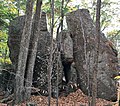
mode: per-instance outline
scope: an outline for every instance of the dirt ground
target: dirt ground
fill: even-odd
[[[87,97],[89,96],[84,95],[82,91],[81,90],[77,90],[76,92],[70,94],[66,97],[60,97],[58,100],[58,106],[88,106],[88,100],[91,101],[91,98]],[[31,96],[30,100],[26,102],[19,105],[15,105],[18,106],[26,106],[26,103],[35,104],[37,104],[34,106],[48,106],[48,97],[42,96]],[[96,106],[118,106],[117,102],[113,102],[107,101],[103,99],[98,99],[100,98],[96,99]],[[57,106],[56,103],[56,99],[51,98],[51,106]],[[0,106],[13,106],[10,104],[0,104]]]
[[[60,97],[58,100],[58,106],[88,106],[88,99],[91,101],[91,98],[87,98],[89,97],[85,95],[84,95],[82,91],[81,90],[77,90],[76,92],[70,94],[66,97]],[[37,104],[37,106],[48,106],[48,97],[40,96],[32,96],[29,101],[29,102]],[[100,98],[96,99],[96,104],[97,102],[96,106],[118,106],[116,103],[104,100],[105,99],[98,99]],[[52,97],[51,102],[51,106],[56,106],[56,99],[53,99]]]

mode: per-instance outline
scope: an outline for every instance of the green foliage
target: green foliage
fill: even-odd
[[[9,58],[9,50],[7,45],[8,35],[8,29],[9,23],[17,14],[17,7],[15,5],[15,0],[1,0],[0,3],[0,66],[4,66],[6,64],[11,64],[11,62]]]
[[[9,64],[11,64],[11,62],[9,58],[9,50],[7,45],[7,41],[8,37],[6,33],[7,32],[4,32],[0,31],[0,65]]]
[[[120,41],[120,30],[113,30],[107,33],[108,37],[110,40],[114,40],[119,39]]]
[[[55,5],[54,3],[55,7],[55,25],[56,27],[59,22],[61,18],[60,19],[61,14],[61,10],[62,4],[61,5],[62,0],[55,0]],[[42,9],[45,13],[46,12],[48,20],[48,24],[50,24],[50,16],[51,12],[50,7],[50,0],[44,0],[43,2]],[[65,16],[68,12],[69,12],[78,8],[71,6],[67,5],[73,0],[69,0],[69,2],[65,0],[64,2],[63,11]]]
[[[3,28],[7,28],[9,24],[9,21],[13,19],[16,15],[17,10],[16,9],[15,5],[13,4],[12,0],[11,1],[9,0],[1,0],[0,3],[0,29],[1,27],[4,31],[5,29]]]
[[[43,11],[47,13],[48,16],[50,16],[50,11],[51,13],[50,8],[50,2],[46,0],[46,2],[43,2],[43,6],[42,7]]]

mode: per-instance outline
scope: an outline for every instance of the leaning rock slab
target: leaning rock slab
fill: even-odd
[[[68,28],[68,29],[70,32],[71,37],[73,41],[73,55],[78,75],[78,82],[77,82],[81,89],[86,95],[89,87],[90,95],[92,90],[93,73],[94,59],[95,61],[94,55],[95,57],[95,48],[97,43],[95,39],[96,33],[95,25],[94,24],[87,9],[79,9],[81,10],[74,11],[70,13],[67,14],[67,19],[66,17]],[[97,95],[99,98],[103,98],[109,100],[115,100],[116,98],[116,89],[115,82],[112,77],[112,76],[116,75],[117,71],[116,72],[117,62],[117,58],[115,53],[113,49],[115,49],[106,43],[109,42],[101,32],[100,38],[100,42],[99,59],[98,67],[97,84],[98,84],[97,87],[98,87],[97,92],[98,90]],[[86,56],[88,58],[85,58],[85,48],[87,53]],[[88,65],[85,64],[88,63]],[[88,79],[89,76],[89,80]],[[89,81],[89,83],[87,82]]]

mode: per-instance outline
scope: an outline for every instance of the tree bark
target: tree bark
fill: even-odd
[[[26,16],[25,23],[23,31],[21,40],[20,49],[18,60],[18,66],[16,71],[16,75],[15,80],[16,78],[15,91],[15,104],[19,103],[23,101],[24,91],[24,79],[26,64],[28,52],[30,38],[31,32],[32,20],[32,16],[33,8],[34,0],[27,0],[26,9]]]
[[[37,0],[36,7],[36,11],[34,17],[34,21],[32,27],[33,30],[31,35],[29,48],[29,52],[27,62],[26,73],[25,88],[25,99],[29,99],[31,95],[31,90],[33,75],[33,71],[36,57],[37,49],[38,42],[40,29],[40,17],[42,2],[42,0]]]
[[[48,95],[49,93],[48,100],[48,106],[50,106],[51,96],[51,75],[53,68],[53,62],[52,57],[53,59],[53,52],[52,54],[53,50],[53,36],[54,22],[54,0],[51,0],[51,17],[50,30],[51,41],[50,50],[50,56],[48,62]]]
[[[61,10],[61,31],[63,31],[63,26],[64,14],[64,10],[63,12],[64,8],[64,0],[62,0],[61,5],[62,3]]]
[[[96,48],[95,52],[96,51],[95,55],[94,59],[95,57],[95,62],[93,74],[93,80],[92,93],[92,106],[96,106],[96,102],[97,92],[97,74],[99,70],[98,69],[98,64],[99,52],[100,38],[100,33],[101,35],[100,28],[100,14],[101,4],[101,0],[97,0],[97,5],[96,9],[97,7],[96,14],[96,38],[95,38],[97,42],[96,46],[95,50]]]
[[[56,106],[58,106],[58,99],[59,91],[58,87],[59,83],[58,85],[58,80],[59,78],[58,79],[59,75],[59,71],[58,73],[59,69],[59,65],[58,67],[59,61],[61,58],[60,53],[61,55],[62,47],[62,35],[59,34],[59,30],[61,26],[61,33],[63,30],[63,26],[64,14],[64,10],[63,12],[64,8],[64,0],[62,0],[61,3],[61,18],[59,26],[58,25],[56,37],[57,39],[56,38],[57,44],[57,55],[58,53],[57,57],[58,55],[57,60],[57,93]]]

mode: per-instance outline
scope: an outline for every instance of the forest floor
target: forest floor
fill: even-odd
[[[60,97],[58,101],[58,103],[59,105],[57,106],[88,106],[88,96],[87,96],[84,94],[83,93],[81,90],[77,90],[76,92],[70,94],[66,97]],[[43,96],[32,96],[30,100],[32,102],[36,103],[37,105],[38,106],[48,106],[48,98]],[[104,100],[105,99],[98,99],[100,98],[96,99],[96,104],[97,102],[96,106],[118,106],[117,103]],[[56,99],[53,99],[52,97],[51,102],[51,106],[56,106]]]
[[[91,98],[87,98],[89,97],[84,94],[82,94],[84,93],[80,90],[75,91],[77,92],[71,93],[66,97],[60,97],[58,100],[58,106],[88,106],[88,100],[91,100]],[[29,103],[32,104],[36,104],[35,106],[48,106],[48,97],[42,96],[31,96],[30,100],[26,102],[28,103],[27,104]],[[103,99],[98,98],[97,100],[96,98],[96,106],[120,106],[116,103],[118,102],[113,102],[107,101]],[[57,106],[56,103],[56,99],[51,98],[51,106]],[[0,104],[0,106],[13,106],[9,104],[8,105],[4,104]],[[22,103],[21,105],[15,105],[18,106],[26,106],[26,105],[26,103]],[[28,106],[32,106],[34,105],[27,105]]]

